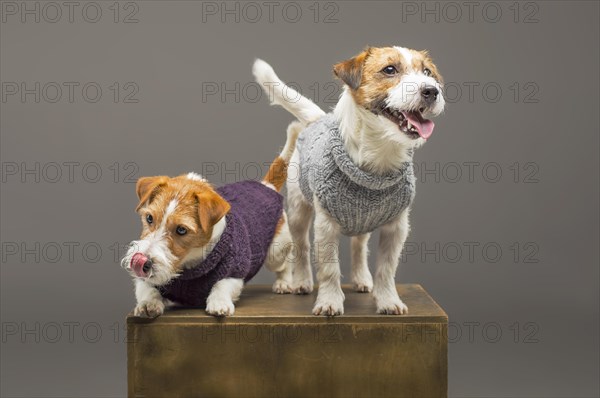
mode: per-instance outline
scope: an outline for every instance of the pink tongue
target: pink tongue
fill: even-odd
[[[146,262],[148,259],[144,254],[140,253],[135,253],[132,258],[131,263],[131,267],[136,275],[140,277],[145,277],[146,273],[143,271],[143,267]]]
[[[434,123],[430,120],[423,118],[420,113],[414,112],[402,112],[406,119],[414,126],[418,133],[422,138],[427,139],[432,135],[434,127]]]

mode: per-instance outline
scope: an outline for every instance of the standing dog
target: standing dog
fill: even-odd
[[[344,82],[344,90],[332,114],[326,114],[311,101],[284,84],[266,62],[257,59],[252,70],[256,79],[268,92],[272,103],[280,105],[297,117],[305,128],[300,134],[292,160],[300,169],[299,178],[288,178],[288,209],[290,230],[300,255],[294,270],[294,289],[296,293],[309,293],[314,289],[310,261],[309,225],[314,214],[314,249],[319,288],[313,314],[330,316],[342,314],[344,297],[340,283],[341,276],[338,257],[339,233],[351,236],[352,278],[355,289],[360,292],[373,292],[379,314],[406,314],[408,309],[397,293],[394,279],[401,252],[409,231],[409,213],[415,190],[415,181],[412,162],[413,150],[423,144],[433,131],[434,124],[428,117],[440,115],[445,105],[442,94],[442,79],[427,52],[398,47],[370,48],[355,56],[334,66],[334,74]],[[381,229],[375,280],[371,276],[367,263],[367,245],[370,233],[377,228]]]
[[[283,207],[283,197],[278,193],[287,177],[287,167],[294,150],[297,136],[302,127],[297,121],[288,126],[287,142],[279,157],[275,159],[263,181],[243,181],[215,189],[197,173],[191,173],[173,178],[162,176],[140,178],[135,189],[140,200],[136,210],[141,215],[142,229],[141,238],[131,243],[128,251],[121,263],[135,279],[135,292],[137,304],[133,314],[144,317],[156,317],[162,314],[166,306],[174,304],[205,306],[207,313],[217,316],[226,316],[234,314],[234,302],[238,299],[244,284],[257,273],[263,264],[278,275],[272,290],[277,293],[291,293],[292,271],[284,260],[291,249],[292,242]]]

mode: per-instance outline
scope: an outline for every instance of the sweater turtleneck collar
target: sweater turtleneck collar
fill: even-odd
[[[230,214],[226,214],[226,226],[221,235],[219,240],[204,260],[196,266],[186,269],[181,273],[178,279],[183,280],[188,280],[202,277],[215,268],[230,251],[235,249],[233,247],[235,239],[233,239],[235,227],[234,219]]]
[[[354,182],[360,186],[373,190],[382,190],[398,184],[404,181],[408,173],[412,173],[412,162],[404,162],[401,168],[383,174],[379,174],[365,171],[355,164],[350,157],[346,149],[338,127],[331,128],[328,144],[330,148],[330,153],[338,168]]]

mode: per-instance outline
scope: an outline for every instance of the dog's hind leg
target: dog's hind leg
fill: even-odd
[[[310,258],[310,253],[311,249],[309,237],[309,230],[312,220],[314,212],[313,208],[304,198],[299,185],[297,172],[296,175],[292,175],[288,176],[287,187],[288,221],[291,234],[294,244],[294,252],[289,255],[286,261],[291,269],[293,269],[293,289],[295,294],[308,294],[312,292],[313,288],[313,279]],[[298,165],[298,156],[296,151],[292,159],[291,165]]]
[[[373,287],[373,280],[368,265],[368,242],[370,235],[369,233],[351,237],[351,262],[352,270],[351,275],[354,288],[357,292],[371,292]]]
[[[274,237],[269,248],[268,254],[264,264],[269,270],[276,273],[276,280],[272,288],[273,292],[279,294],[292,293],[292,268],[288,258],[293,247],[292,238],[289,229],[285,212],[284,212],[280,220]]]

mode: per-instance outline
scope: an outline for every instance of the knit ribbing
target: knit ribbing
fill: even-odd
[[[158,288],[162,296],[183,305],[204,306],[207,298],[214,284],[225,278],[240,278],[247,282],[257,273],[265,260],[278,222],[281,217],[283,208],[283,197],[277,192],[259,182],[253,181],[243,181],[215,189],[232,206],[226,217],[226,226],[218,242],[205,259],[198,264],[185,270],[168,284]]]
[[[384,174],[370,173],[359,168],[350,158],[340,134],[338,123],[332,114],[328,114],[302,131],[298,139],[297,146],[300,157],[300,168],[299,183],[304,196],[311,204],[315,195],[320,204],[339,224],[343,233],[352,236],[374,231],[377,228],[391,221],[410,205],[415,193],[415,181],[412,162],[404,162],[400,169]]]

